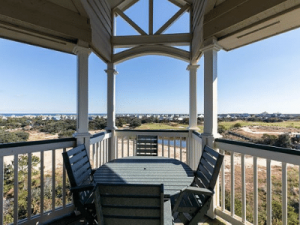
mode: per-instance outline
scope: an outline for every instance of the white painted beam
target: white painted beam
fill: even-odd
[[[171,34],[151,35],[139,36],[135,35],[129,36],[113,36],[112,39],[112,43],[115,49],[116,48],[121,48],[134,47],[140,45],[146,45],[161,44],[173,46],[189,46],[191,41],[191,34],[189,33],[182,33],[180,34]]]
[[[81,16],[77,13],[59,6],[48,1],[42,0],[33,0],[29,2],[20,0],[10,1],[4,0],[0,2],[0,21],[6,22],[10,19],[13,19],[14,23],[12,23],[18,25],[21,27],[31,27],[33,31],[40,33],[48,33],[50,34],[57,33],[63,36],[68,37],[77,38],[89,42],[91,39],[91,33],[90,26],[88,22],[88,18]]]
[[[276,6],[282,3],[286,2],[286,0],[278,0],[266,1],[262,4],[261,0],[228,0],[223,3],[219,5],[207,14],[204,18],[204,39],[211,37],[224,30],[230,28],[230,27],[248,19],[255,16]],[[255,22],[258,20],[256,19],[253,21]]]
[[[190,53],[187,51],[167,46],[159,45],[149,45],[144,46],[139,46],[113,55],[113,57],[112,61],[116,64],[120,63],[133,58],[145,55],[162,55],[167,56],[178,59],[188,62],[190,62]]]

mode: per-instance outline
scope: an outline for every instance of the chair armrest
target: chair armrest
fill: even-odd
[[[189,193],[202,194],[206,195],[211,196],[214,194],[214,191],[204,188],[195,187],[191,186],[185,188],[181,191],[184,192]]]
[[[87,185],[83,185],[75,187],[71,187],[70,190],[72,192],[79,192],[89,190],[93,190],[95,186],[94,184],[89,184]]]
[[[187,187],[181,190],[179,195],[177,199],[176,200],[175,204],[172,211],[172,214],[174,214],[178,208],[181,201],[184,195],[187,193],[200,194],[198,195],[202,194],[206,195],[211,196],[214,194],[214,191],[208,190],[210,189],[196,187],[190,186]]]

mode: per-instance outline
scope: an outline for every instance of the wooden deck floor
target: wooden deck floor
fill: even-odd
[[[203,222],[202,220],[198,225],[228,225],[231,224],[227,222],[219,218],[218,218],[214,220],[211,219],[207,217],[203,218]],[[85,224],[79,221],[73,221],[75,222],[65,223],[63,224],[65,225],[81,225]],[[173,225],[182,225],[182,223],[176,223]]]

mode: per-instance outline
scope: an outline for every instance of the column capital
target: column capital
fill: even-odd
[[[194,64],[196,65],[190,64],[187,66],[187,70],[189,71],[193,70],[197,70],[200,66],[201,65]]]
[[[89,55],[91,53],[91,49],[86,47],[78,46],[78,45],[74,47],[73,52],[73,53],[77,55],[80,54],[84,54],[84,53]]]
[[[201,50],[203,53],[210,50],[218,51],[222,49],[222,46],[219,45],[217,39],[215,37],[211,37],[213,38],[210,38],[204,41],[203,48],[202,46]]]
[[[109,75],[118,75],[118,71],[114,69],[108,69],[104,71]]]
[[[109,75],[117,75],[118,73],[116,69],[115,68],[115,64],[113,63],[107,63],[107,70],[104,71]]]

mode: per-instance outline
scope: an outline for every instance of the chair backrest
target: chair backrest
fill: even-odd
[[[75,187],[83,185],[94,184],[94,179],[93,179],[91,166],[87,152],[84,145],[80,145],[80,146],[74,148],[66,152],[62,153],[65,166],[69,179],[71,186],[71,187]],[[73,193],[73,198],[75,205],[77,201],[85,201],[86,197],[87,199],[91,191],[83,191],[79,193]]]
[[[136,155],[139,156],[157,156],[158,148],[158,137],[154,135],[137,135],[136,151]]]
[[[224,156],[221,154],[217,152],[208,146],[205,146],[197,168],[193,185],[199,186],[199,187],[208,189],[213,190],[215,186],[220,170],[223,160]]]
[[[94,194],[96,211],[97,214],[98,224],[103,225],[131,224],[138,225],[160,225],[164,224],[164,201],[163,184],[159,185],[124,184],[98,184]]]
[[[66,152],[62,153],[65,166],[65,167],[67,171],[71,186],[74,187],[81,186],[79,185],[89,184],[94,182],[92,176],[91,177],[92,171],[91,166],[87,152],[84,145],[80,145],[80,146],[74,148]]]

